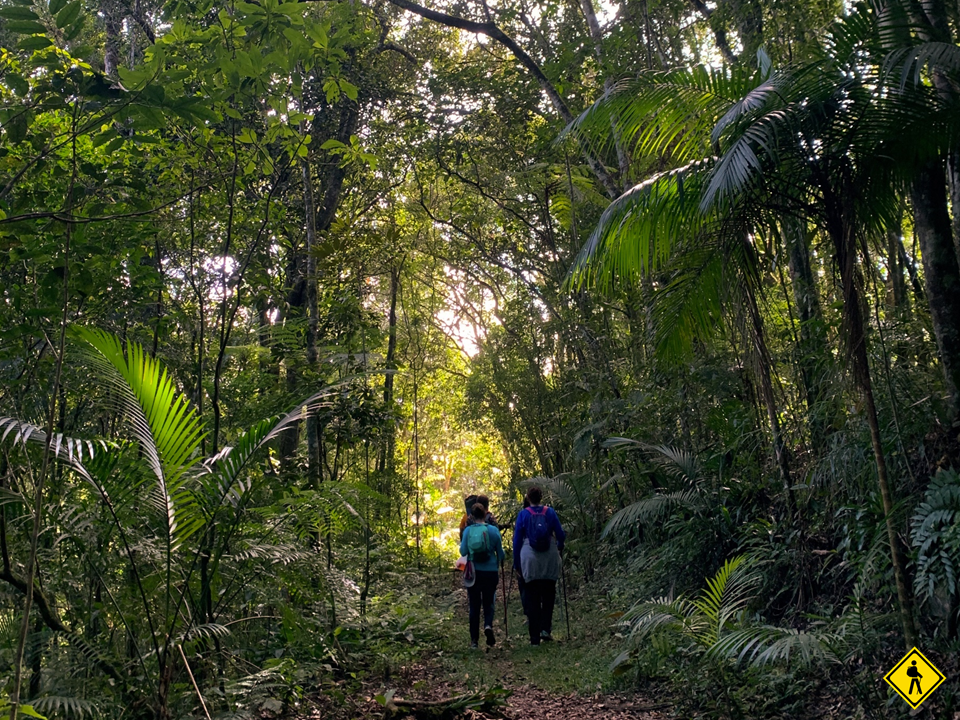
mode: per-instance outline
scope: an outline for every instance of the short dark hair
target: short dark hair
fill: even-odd
[[[532,505],[535,506],[540,505],[542,498],[542,492],[540,488],[536,486],[533,486],[528,489],[527,497]]]
[[[522,503],[523,504],[523,508],[527,508],[531,506],[531,504],[528,496],[524,495]]]
[[[478,495],[476,498],[476,502],[483,505],[486,511],[487,509],[488,511],[490,502],[488,497],[484,495]]]
[[[483,505],[479,503],[474,504],[471,511],[472,516],[476,519],[480,519],[481,520],[485,518],[487,512]]]

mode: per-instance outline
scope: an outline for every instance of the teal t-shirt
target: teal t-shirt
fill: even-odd
[[[505,558],[501,536],[497,527],[478,522],[466,527],[460,545],[460,554],[468,557],[468,541],[469,533],[479,533],[485,530],[488,535],[488,546],[490,550],[488,560],[482,563],[474,560],[474,566],[477,571],[489,571],[498,572],[499,562]]]

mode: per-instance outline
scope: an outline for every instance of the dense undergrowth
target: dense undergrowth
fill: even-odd
[[[901,718],[906,707],[881,684],[882,671],[915,643],[950,676],[922,712],[956,720],[960,612],[960,13],[951,1],[628,0],[326,0],[0,0],[0,709],[66,719],[145,720],[309,715],[311,706],[361,716],[377,694],[442,677],[465,689],[534,682],[553,692],[639,691],[668,702],[677,716]],[[525,647],[514,604],[512,646],[473,656],[465,650],[461,598],[450,573],[464,497],[484,491],[508,528],[531,484],[540,485],[567,529],[572,639],[543,653]]]

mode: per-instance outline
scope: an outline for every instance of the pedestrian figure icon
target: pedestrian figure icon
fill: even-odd
[[[886,674],[884,678],[891,688],[905,700],[911,708],[917,709],[939,686],[945,679],[944,674],[937,669],[917,648],[913,648]]]
[[[913,659],[911,667],[906,670],[906,675],[911,678],[908,694],[912,696],[914,685],[916,685],[917,691],[918,694],[923,695],[920,685],[920,680],[922,676],[916,666],[918,661],[914,660]]]

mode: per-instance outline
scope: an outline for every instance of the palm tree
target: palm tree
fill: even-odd
[[[754,244],[757,228],[776,224],[775,208],[758,202],[722,203],[706,209],[701,202],[705,193],[716,193],[710,186],[719,159],[710,153],[717,140],[711,130],[739,105],[730,98],[748,95],[769,83],[768,66],[755,71],[698,68],[646,75],[602,99],[578,121],[577,131],[619,121],[621,134],[629,139],[638,152],[661,154],[683,165],[658,174],[628,191],[609,206],[573,264],[571,282],[608,287],[612,282],[644,275],[654,277],[658,284],[654,307],[660,356],[677,357],[693,339],[701,338],[719,328],[725,316],[745,341],[767,416],[773,449],[790,515],[794,514],[791,475],[774,388],[771,354],[760,309],[761,277],[758,252]]]
[[[140,600],[135,614],[107,591],[115,613],[125,628],[135,660],[145,676],[155,678],[153,707],[156,718],[168,718],[172,671],[187,641],[230,634],[206,612],[184,612],[195,593],[200,564],[207,563],[207,583],[214,579],[231,543],[237,544],[242,519],[259,487],[248,471],[259,450],[308,413],[315,411],[334,388],[326,388],[283,416],[258,421],[233,444],[206,458],[199,452],[205,432],[200,417],[161,365],[137,343],[125,342],[110,333],[74,326],[71,333],[110,390],[110,396],[125,420],[130,439],[90,441],[54,435],[50,448],[60,463],[85,482],[93,492],[94,506],[78,508],[59,520],[84,551],[90,564],[106,586],[107,568],[99,568],[97,553],[83,544],[84,530],[101,514],[108,516],[115,539],[110,541],[127,561],[130,589]],[[126,675],[117,672],[106,648],[94,648],[71,632],[49,611],[49,605],[43,597],[36,603],[51,630],[65,634],[117,682],[127,683]],[[13,418],[0,418],[0,438],[18,445],[46,444],[46,431]],[[297,553],[290,548],[268,547],[247,547],[247,553]],[[137,645],[144,636],[144,625],[148,648]]]
[[[957,119],[926,86],[900,84],[896,64],[889,64],[889,35],[871,10],[862,8],[838,23],[819,55],[806,64],[767,75],[760,71],[752,88],[743,93],[742,76],[698,70],[642,78],[630,96],[604,101],[592,111],[602,117],[612,107],[629,122],[622,130],[642,150],[672,150],[686,165],[656,176],[624,194],[607,209],[572,269],[573,281],[608,283],[615,279],[691,265],[690,257],[713,246],[716,254],[709,273],[702,264],[693,278],[698,309],[667,302],[673,316],[667,330],[705,330],[718,319],[717,310],[730,302],[734,278],[741,281],[739,293],[747,302],[747,315],[755,317],[747,290],[756,274],[750,264],[749,237],[775,233],[782,216],[812,223],[831,244],[842,297],[846,354],[864,405],[884,509],[904,637],[909,648],[917,641],[911,594],[893,515],[894,506],[869,368],[860,261],[868,255],[868,243],[894,222],[892,216],[917,169],[945,151],[944,144],[956,137]],[[700,108],[707,108],[716,120],[707,138]],[[710,149],[698,159],[691,154],[706,145]],[[675,279],[660,292],[670,298]],[[655,103],[665,103],[666,110],[659,113]]]

